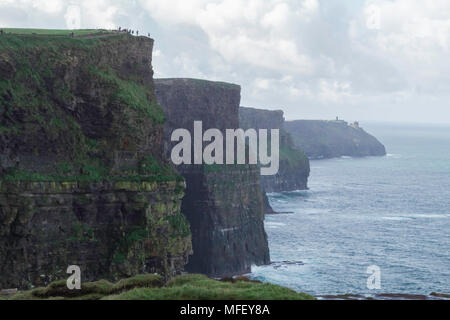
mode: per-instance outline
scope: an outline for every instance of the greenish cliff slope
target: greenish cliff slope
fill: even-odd
[[[126,35],[100,36],[83,38],[3,35],[0,39],[0,287],[27,287],[47,284],[55,279],[66,276],[65,271],[68,265],[80,265],[84,280],[113,279],[144,272],[159,272],[169,277],[182,271],[192,250],[189,225],[180,211],[185,182],[168,163],[163,152],[163,130],[164,115],[154,96],[151,60],[153,39]]]

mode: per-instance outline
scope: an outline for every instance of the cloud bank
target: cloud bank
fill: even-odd
[[[304,118],[333,118],[338,115],[349,120],[373,120],[450,122],[448,103],[450,88],[450,61],[448,57],[450,42],[450,0],[423,1],[415,0],[361,0],[353,1],[325,0],[218,0],[214,1],[198,0],[72,1],[52,0],[48,1],[12,0],[0,0],[0,25],[6,27],[34,27],[63,28],[67,24],[64,17],[69,5],[80,6],[82,28],[100,27],[109,28],[120,26],[140,30],[141,34],[149,32],[156,41],[154,67],[157,77],[195,77],[234,82],[242,85],[242,104],[250,106],[285,110],[287,119]]]

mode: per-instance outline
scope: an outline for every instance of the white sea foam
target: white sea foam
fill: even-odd
[[[386,220],[394,221],[398,221],[413,220],[413,219],[407,217],[395,216],[390,216],[386,217],[381,217],[381,219]]]
[[[450,215],[448,214],[412,214],[408,216],[412,218],[425,218],[429,219],[442,218],[446,218],[450,217]]]
[[[267,227],[275,227],[286,226],[286,224],[285,223],[277,222],[266,222],[265,225]]]
[[[380,218],[386,220],[399,221],[404,220],[423,219],[435,219],[450,218],[450,214],[403,214],[399,216],[385,216]]]

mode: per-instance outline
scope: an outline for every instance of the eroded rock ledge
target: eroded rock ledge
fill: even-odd
[[[77,265],[81,267],[83,281],[90,281],[102,278],[114,280],[145,272],[159,272],[168,277],[182,272],[191,251],[190,231],[187,222],[180,212],[181,200],[183,196],[184,182],[122,182],[112,183],[107,182],[89,183],[65,182],[0,182],[0,288],[41,286],[55,280],[67,277],[66,270],[69,265]]]

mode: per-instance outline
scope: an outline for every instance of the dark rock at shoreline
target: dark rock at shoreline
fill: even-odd
[[[265,213],[266,214],[274,214],[278,213],[274,211],[270,204],[267,194],[264,191],[262,196],[263,198],[263,202]]]

